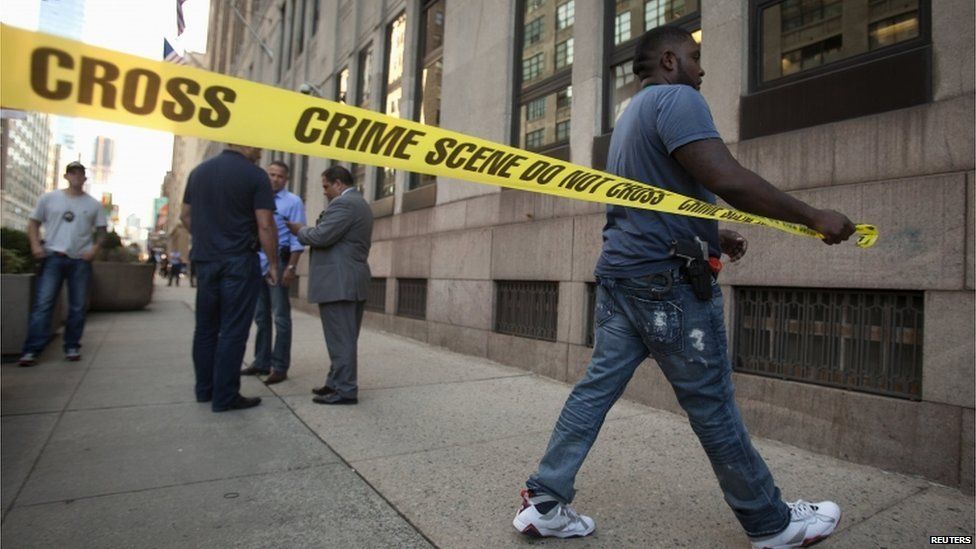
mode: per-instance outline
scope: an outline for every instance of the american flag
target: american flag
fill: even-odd
[[[167,39],[164,38],[164,52],[163,50],[164,57],[164,61],[173,63],[178,64],[185,65],[186,61],[184,57],[177,53],[174,49],[170,44]]]
[[[182,5],[187,0],[176,0],[177,18],[177,36],[181,35],[185,29],[185,22]]]

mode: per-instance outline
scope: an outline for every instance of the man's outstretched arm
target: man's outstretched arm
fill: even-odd
[[[736,209],[767,217],[805,225],[824,235],[824,243],[834,244],[847,240],[854,232],[854,225],[846,216],[833,210],[815,208],[781,191],[760,176],[740,165],[732,156],[725,144],[720,139],[707,139],[693,142],[674,150],[673,156],[689,173],[710,190],[721,197]]]

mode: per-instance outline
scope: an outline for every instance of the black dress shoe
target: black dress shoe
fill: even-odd
[[[322,396],[330,395],[335,393],[335,390],[325,385],[314,388],[312,390],[313,394],[317,395]]]
[[[197,396],[195,400],[199,403],[207,403],[212,401],[212,396]]]
[[[358,403],[358,398],[345,398],[338,395],[338,394],[334,392],[326,395],[313,397],[313,402],[318,404],[337,405],[349,405]]]
[[[264,379],[264,384],[269,385],[279,383],[287,379],[287,374],[284,372],[277,371],[273,371],[268,377]]]
[[[257,406],[261,403],[261,397],[246,397],[238,395],[235,401],[232,402],[229,406],[222,408],[212,408],[213,412],[221,412],[233,410],[238,410],[250,408]]]
[[[270,374],[270,371],[256,369],[254,366],[250,366],[241,370],[241,375],[250,376],[260,375],[262,376]]]

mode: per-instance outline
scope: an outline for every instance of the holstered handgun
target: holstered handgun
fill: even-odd
[[[693,240],[688,239],[672,240],[671,255],[685,260],[685,265],[681,267],[682,272],[688,279],[695,295],[700,300],[711,300],[713,278],[711,269],[708,263],[708,244],[696,236]]]

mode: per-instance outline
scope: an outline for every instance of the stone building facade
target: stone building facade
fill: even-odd
[[[752,432],[842,458],[915,474],[973,492],[974,372],[974,7],[970,0],[683,0],[251,0],[212,3],[208,62],[212,70],[348,103],[602,168],[614,120],[638,86],[629,70],[634,40],[645,30],[666,22],[684,26],[703,42],[703,90],[722,136],[739,161],[797,197],[879,226],[882,238],[875,248],[834,247],[771,230],[734,226],[751,241],[746,259],[722,272],[730,346],[740,403]],[[371,264],[374,278],[367,317],[370,326],[571,382],[578,378],[589,360],[594,263],[599,253],[604,216],[599,205],[366,166],[351,167],[376,215]],[[310,220],[324,207],[318,176],[331,161],[267,150],[265,159],[282,158],[292,166],[292,189],[305,197]],[[626,397],[680,413],[669,387],[651,360],[638,370]],[[192,164],[216,148],[196,147]],[[295,302],[304,302],[306,280],[301,279]]]

